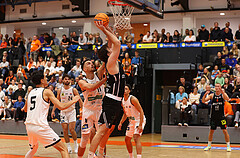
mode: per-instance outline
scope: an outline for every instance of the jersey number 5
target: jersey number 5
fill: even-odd
[[[32,105],[34,106],[30,107],[31,112],[34,108],[35,109],[36,100],[35,102],[36,96],[32,96],[31,99],[31,105]]]

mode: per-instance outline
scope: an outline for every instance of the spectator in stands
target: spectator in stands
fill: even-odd
[[[224,79],[224,83],[223,87],[226,93],[229,97],[231,97],[233,92],[233,86],[230,84],[229,79],[230,78],[226,78]]]
[[[100,69],[101,63],[101,61],[100,60],[96,60],[94,63],[95,68],[97,71],[99,67]],[[79,76],[79,75],[78,74],[78,76]]]
[[[50,75],[50,70],[49,69],[45,69],[44,72],[45,77],[46,76],[48,83],[51,79],[52,75]]]
[[[23,108],[25,104],[22,100],[23,99],[21,95],[18,96],[18,101],[15,102],[13,107],[12,110],[13,112],[14,110],[14,117],[15,121],[21,120],[24,119],[24,109]]]
[[[232,105],[227,101],[225,101],[224,106],[224,113],[226,118],[227,124],[228,127],[232,126],[233,123],[234,113],[232,109]]]
[[[0,33],[0,45],[1,45],[3,37],[3,34]]]
[[[222,58],[224,58],[228,57],[229,51],[227,46],[224,46],[222,52]]]
[[[4,82],[2,78],[0,78],[0,85],[4,91],[8,86],[4,83]]]
[[[64,49],[68,48],[68,47],[70,44],[70,39],[68,38],[67,37],[64,33],[62,36],[61,47]]]
[[[235,34],[235,38],[233,39],[238,40],[240,40],[240,23],[238,27],[239,28],[236,32]]]
[[[6,90],[7,93],[10,89],[12,89],[14,93],[16,91],[18,87],[15,83],[15,80],[12,80],[11,83]]]
[[[185,88],[182,86],[181,85],[178,89],[178,94],[177,92],[175,99],[176,97],[176,103],[175,107],[178,109],[180,109],[180,104],[182,101],[184,97],[188,98],[188,94],[186,93],[185,92]]]
[[[198,106],[198,109],[203,109],[207,108],[210,114],[211,104],[212,101],[210,100],[207,102],[203,103],[202,100],[202,99],[204,95],[207,91],[211,91],[210,92],[206,97],[212,93],[213,93],[211,90],[211,89],[210,85],[207,85],[206,88],[206,90],[201,93],[200,100],[199,99],[200,102]]]
[[[235,81],[234,80],[234,85],[233,96],[232,94],[231,98],[239,98],[240,96],[240,77],[237,77]]]
[[[200,95],[198,92],[198,88],[196,85],[193,89],[193,93],[192,91],[189,95],[189,102],[191,103],[192,107],[192,108],[195,112],[196,114],[197,108],[199,103]]]
[[[52,76],[50,81],[49,81],[48,85],[51,86],[52,85],[55,89],[57,82],[56,81],[56,77],[54,76]]]
[[[135,53],[135,57],[132,58],[131,65],[134,67],[138,66],[136,65],[141,65],[142,63],[142,57],[139,56],[139,53],[136,49]]]
[[[131,59],[129,55],[129,53],[125,53],[125,57],[122,61],[123,66],[127,60],[130,64],[131,63]]]
[[[30,60],[27,65],[27,70],[29,73],[30,74],[37,69],[36,65],[37,67],[36,62],[33,61],[33,58],[30,58]]]
[[[207,67],[205,68],[204,69],[202,77],[205,77],[207,84],[208,84],[212,85],[213,83],[211,78],[211,74],[208,69]]]
[[[78,40],[78,44],[81,45],[86,45],[87,43],[87,38],[84,36],[82,35],[84,34],[80,34]]]
[[[211,79],[214,81],[219,74],[220,72],[218,68],[218,65],[215,65],[213,71],[212,69]]]
[[[2,91],[2,87],[0,87],[0,100],[4,100],[5,94],[3,90]]]
[[[232,50],[231,48],[230,53],[233,53],[233,58],[234,58],[238,59],[240,56],[240,49],[239,51],[238,47],[236,43],[233,43]]]
[[[50,61],[51,53],[50,51],[47,51],[45,56],[44,59],[45,63],[47,63],[47,61]]]
[[[218,65],[216,66],[220,67],[222,58],[222,54],[223,53],[219,52],[217,53],[217,57],[214,62],[214,65]]]
[[[143,43],[143,39],[144,35],[142,34],[140,34],[140,38],[137,43]]]
[[[226,64],[226,60],[223,58],[221,62],[221,64],[219,68],[220,72],[222,72],[224,76],[229,76],[230,71],[230,67]]]
[[[124,58],[125,56],[125,55],[128,51],[126,47],[122,47],[122,50],[120,50],[119,58],[121,62]]]
[[[36,67],[38,71],[43,70],[44,70],[45,62],[45,60],[44,62],[42,56],[39,56],[38,59]]]
[[[159,41],[160,40],[160,36],[157,30],[155,29],[153,33],[153,42],[155,42],[155,43]],[[141,42],[140,41],[140,43],[141,43]]]
[[[50,46],[55,45],[53,38],[54,37],[51,37],[48,33],[44,33],[44,45],[47,47],[52,47]]]
[[[55,60],[54,62],[54,57],[52,56],[51,55],[50,60],[51,66],[55,68],[56,64]]]
[[[7,75],[9,70],[9,63],[10,62],[6,61],[6,57],[3,57],[1,64],[0,62],[0,67],[1,77],[6,78]]]
[[[55,75],[58,79],[60,72],[60,71],[63,72],[65,71],[65,69],[62,65],[62,61],[61,61],[57,63],[59,64],[58,65],[55,69]]]
[[[240,65],[238,63],[237,65],[236,63],[235,68],[233,71],[233,76],[234,78],[239,77],[240,77]]]
[[[26,86],[24,82],[24,80],[19,80],[19,81],[18,85],[19,83],[22,84],[22,87],[25,92],[26,90]]]
[[[124,39],[123,43],[126,44],[128,43],[132,43],[133,39],[133,37],[129,31],[125,32],[124,36],[123,40]]]
[[[63,86],[63,82],[62,77],[63,76],[59,77],[58,81],[56,85],[56,88],[59,89]]]
[[[144,35],[143,39],[143,43],[152,43],[153,42],[153,38],[150,32],[151,31],[147,31],[147,33],[148,34]]]
[[[166,37],[164,40],[164,43],[170,43],[174,40],[173,39],[169,32],[167,32]]]
[[[97,33],[96,35],[94,44],[96,45],[100,45],[99,46],[103,44],[103,41],[101,37],[100,38],[100,33]]]
[[[2,39],[2,41],[0,45],[0,49],[8,48],[7,47],[8,45],[5,39]]]
[[[226,59],[226,64],[228,65],[230,69],[234,69],[236,64],[237,64],[237,62],[236,58],[233,58],[233,54],[231,51],[229,54],[229,58]]]
[[[179,34],[178,30],[175,30],[174,33],[173,37],[173,41],[174,43],[178,43],[182,41],[180,33]]]
[[[118,32],[114,33],[116,34],[116,36],[121,43],[122,43],[122,38],[119,34]]]
[[[228,28],[230,33],[232,34],[232,29],[230,27],[230,22],[226,22],[225,24],[225,28],[222,29],[222,31],[225,31],[226,28]]]
[[[238,123],[240,122],[240,108],[238,104],[237,110],[236,108],[234,123],[235,123],[235,128],[238,128],[239,127]]]
[[[189,29],[186,29],[185,31],[185,35],[183,35],[182,39],[184,42],[184,40],[188,35],[189,37]]]
[[[60,40],[56,37],[56,33],[52,33],[52,37],[54,42],[54,44],[59,46],[60,44]]]
[[[2,100],[0,100],[0,117],[1,117],[3,113],[3,118],[0,120],[5,120],[6,114],[4,105]]]
[[[4,98],[3,105],[4,105],[6,114],[7,120],[11,120],[13,116],[13,113],[11,112],[12,104],[9,98],[7,97],[9,96],[5,96]]]
[[[24,84],[20,83],[18,84],[18,88],[14,93],[12,102],[15,103],[17,100],[20,95],[22,99],[23,98],[24,98],[26,93],[24,89],[23,90],[23,85]]]
[[[201,79],[199,83],[198,84],[198,91],[200,94],[204,91],[206,91],[206,88],[208,84],[207,85],[206,78],[205,77],[201,77]]]
[[[203,66],[201,63],[198,67],[196,78],[195,77],[196,80],[201,79],[201,78],[203,74],[203,69],[204,71]]]
[[[94,52],[92,54],[91,59],[95,60],[94,61],[98,59],[98,53],[97,55],[98,50],[96,46],[94,49]]]
[[[40,36],[38,40],[43,44],[44,42],[44,34],[40,34]]]
[[[233,35],[230,31],[229,28],[225,28],[222,34],[222,41],[228,42],[233,41]]]
[[[82,72],[81,64],[80,60],[76,60],[76,64],[68,73],[69,76],[71,76],[71,78],[75,78],[79,76]]]
[[[41,47],[41,43],[37,38],[36,36],[33,36],[33,41],[31,43],[31,47],[30,58],[34,58],[32,59],[36,62],[37,61],[37,57],[39,53],[38,53]]]
[[[164,27],[161,31],[161,33],[159,42],[163,43],[164,41],[165,38],[166,40],[165,29]]]
[[[189,94],[192,92],[192,85],[188,80],[187,82],[183,76],[181,76],[179,81],[180,81],[177,86],[177,91],[181,85],[182,86],[183,86],[185,90],[186,93]]]
[[[130,77],[132,68],[131,67],[130,63],[128,61],[124,61],[126,62],[122,65],[124,65],[123,68],[124,71],[127,76]]]
[[[24,99],[27,101],[28,96],[29,94],[33,89],[33,87],[32,86],[28,86],[27,91],[27,92]]]
[[[17,85],[20,81],[20,80],[24,81],[25,80],[23,76],[21,71],[17,71],[16,79],[16,83]]]
[[[180,118],[180,122],[182,123],[178,123],[178,126],[182,126],[183,125],[187,127],[190,123],[191,119],[191,110],[192,112],[191,105],[192,104],[187,101],[187,97],[183,97],[182,102],[180,104],[180,111],[181,109]]]
[[[94,43],[94,38],[92,34],[90,33],[89,35],[87,44],[89,45],[93,45]]]
[[[209,39],[209,32],[205,27],[205,25],[201,25],[201,28],[199,34],[199,41],[202,42],[207,42]]]
[[[9,35],[7,34],[5,34],[5,39],[8,44],[9,39]]]
[[[76,32],[72,32],[72,36],[70,40],[72,45],[78,45],[78,40],[79,38],[76,34]]]
[[[190,30],[189,33],[189,35],[185,37],[184,42],[195,42],[196,40],[196,36],[194,34],[193,30]]]
[[[27,42],[26,49],[26,54],[27,62],[29,62],[30,55],[31,49],[32,38],[30,37],[29,37]],[[40,40],[40,42],[41,42],[41,41]]]
[[[221,31],[219,26],[217,25],[219,25],[218,22],[214,22],[214,28],[211,32],[210,37],[210,41],[214,42],[215,40],[215,42],[220,41],[221,41]]]
[[[8,77],[6,78],[5,82],[7,85],[11,85],[10,84],[12,80],[16,81],[16,77],[14,75],[13,71],[11,70],[10,69]]]
[[[219,83],[219,85],[220,83],[222,87],[224,84],[224,80],[223,73],[221,71],[218,76],[217,76],[215,80],[215,84]]]

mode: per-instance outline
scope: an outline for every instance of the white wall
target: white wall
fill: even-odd
[[[24,36],[25,38],[32,37],[37,34],[37,28],[33,27],[24,27],[26,28],[21,28],[21,32],[25,33],[24,34]]]
[[[183,27],[182,20],[161,20],[157,21],[151,21],[150,24],[150,32],[153,32],[155,29],[159,31],[157,32],[161,32],[161,29],[164,28],[166,29],[166,32],[170,32],[170,34],[173,34],[174,30],[178,30],[180,33],[181,28]]]

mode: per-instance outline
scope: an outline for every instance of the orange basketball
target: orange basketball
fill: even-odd
[[[104,13],[99,13],[95,16],[94,20],[94,24],[96,21],[103,21],[103,25],[106,26],[109,24],[109,19],[108,15],[107,15]]]

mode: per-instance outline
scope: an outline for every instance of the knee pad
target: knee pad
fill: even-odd
[[[80,145],[81,148],[86,148],[86,146],[88,142],[90,134],[82,134]]]

